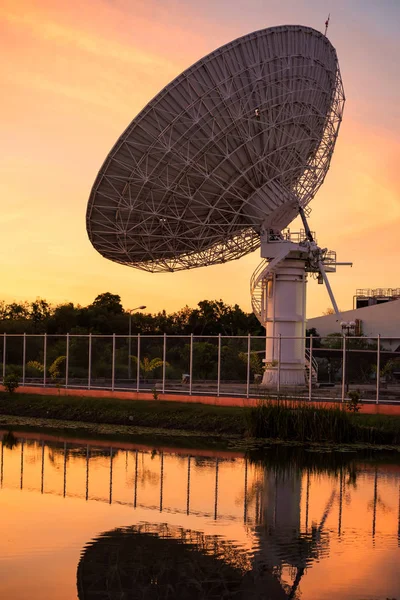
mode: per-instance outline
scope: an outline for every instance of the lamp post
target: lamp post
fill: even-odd
[[[357,324],[353,321],[345,322],[347,321],[343,321],[339,324],[341,325],[342,333],[345,338],[349,337],[350,333],[354,333]],[[346,346],[345,357],[345,384],[346,394],[348,391],[348,386],[349,388],[348,379],[348,362],[349,342]]]
[[[142,310],[146,309],[146,308],[147,307],[144,305],[131,309],[127,309],[129,310],[125,311],[129,313],[129,320],[128,341],[128,378],[130,381],[131,377],[131,333],[132,325],[131,321],[132,313],[137,310]]]

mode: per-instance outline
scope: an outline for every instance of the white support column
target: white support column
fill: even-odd
[[[306,386],[305,367],[305,310],[306,284],[305,261],[300,257],[300,253],[294,254],[282,260],[268,277],[265,288],[266,322],[266,348],[265,369],[262,383],[265,386],[279,389],[292,386]]]

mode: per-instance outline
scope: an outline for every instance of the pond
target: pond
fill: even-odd
[[[231,451],[156,448],[121,442],[70,439],[29,432],[1,432],[0,497],[1,523],[0,550],[0,598],[18,600],[123,600],[145,598],[241,598],[323,600],[384,600],[400,597],[400,456],[396,453],[311,452],[300,448],[270,447],[257,456]]]

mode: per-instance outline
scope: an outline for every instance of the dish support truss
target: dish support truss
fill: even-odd
[[[276,388],[308,385],[309,376],[316,383],[318,366],[315,360],[310,363],[310,357],[305,348],[306,311],[306,294],[307,272],[320,276],[322,263],[325,272],[336,272],[336,253],[322,249],[313,241],[307,240],[306,232],[292,233],[286,230],[279,235],[271,231],[261,236],[261,255],[264,259],[255,271],[251,279],[251,298],[253,311],[266,330],[266,348],[265,367],[262,385]]]

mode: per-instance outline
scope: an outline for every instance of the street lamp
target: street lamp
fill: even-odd
[[[339,324],[341,325],[342,333],[345,338],[349,336],[350,334],[355,332],[356,327],[356,323],[353,321],[345,322],[347,321],[343,321]],[[346,344],[345,359],[345,382],[346,394],[348,391],[348,386],[349,388],[348,379],[348,360],[349,344],[350,343]]]
[[[128,378],[130,381],[131,377],[131,333],[132,325],[131,321],[132,313],[137,310],[142,310],[146,309],[146,308],[147,307],[144,305],[131,309],[127,309],[129,310],[125,311],[129,313],[129,320],[128,341]]]

